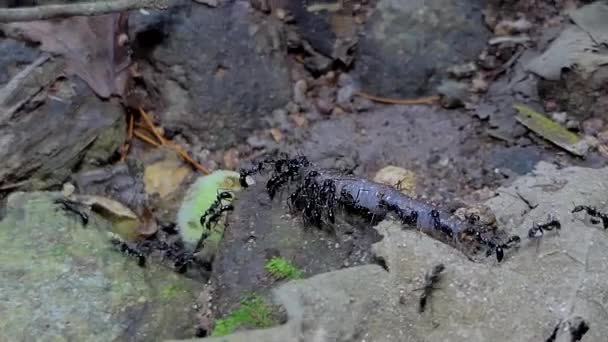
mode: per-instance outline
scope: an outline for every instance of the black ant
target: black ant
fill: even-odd
[[[432,218],[433,224],[434,229],[444,233],[450,237],[451,239],[453,236],[453,232],[450,228],[450,227],[441,222],[440,215],[439,211],[432,209],[429,214]]]
[[[336,204],[336,200],[335,196],[336,190],[335,182],[330,179],[326,179],[323,183],[320,192],[319,196],[323,206],[327,209],[327,215],[328,219],[332,224],[335,223],[335,216],[334,209]]]
[[[572,211],[572,213],[581,212],[579,211],[584,211],[589,215],[592,217],[592,223],[596,224],[600,222],[601,219],[601,221],[604,229],[608,229],[608,215],[601,212],[594,207],[583,205],[578,205],[580,206],[575,206],[575,207]]]
[[[395,213],[402,223],[407,226],[416,225],[418,221],[418,212],[414,210],[408,213],[395,204],[388,203],[382,198],[379,203],[380,206],[384,207],[387,211],[391,211]]]
[[[570,341],[573,342],[581,341],[582,337],[589,331],[589,326],[585,320],[579,316],[577,316],[565,322],[561,321],[557,324],[553,331],[551,335],[545,342],[554,342],[557,340],[560,330],[567,332],[570,336]]]
[[[217,222],[223,212],[235,210],[231,204],[224,205],[223,200],[233,199],[233,195],[229,192],[224,191],[219,193],[216,199],[202,216],[201,215],[200,221],[201,225],[209,229],[210,229],[212,223]]]
[[[554,229],[559,231],[561,228],[561,223],[554,217],[550,216],[548,222],[543,224],[533,224],[533,226],[528,232],[528,239],[539,239],[543,236],[545,231],[550,231]]]
[[[139,247],[132,246],[128,243],[118,238],[113,238],[109,241],[113,244],[112,245],[118,248],[120,252],[128,256],[132,256],[137,258],[138,264],[142,268],[146,266],[146,256],[143,251],[138,248]]]
[[[486,253],[486,257],[492,256],[492,253],[496,253],[496,257],[499,264],[504,258],[504,250],[512,248],[517,245],[521,242],[521,238],[516,235],[512,236],[506,241],[502,243],[497,243],[489,239],[483,237],[480,232],[475,232],[475,238],[479,243],[486,244],[489,248]]]
[[[425,277],[425,282],[423,287],[415,290],[423,290],[423,293],[421,295],[419,305],[419,311],[421,314],[425,310],[427,302],[431,295],[433,290],[437,289],[434,287],[440,280],[441,273],[445,270],[445,266],[443,264],[439,264],[434,266],[432,270]]]
[[[55,204],[61,204],[63,210],[70,212],[77,215],[81,220],[83,226],[87,225],[89,221],[89,215],[83,211],[82,208],[83,205],[77,202],[73,201],[63,198],[59,198],[54,201]]]
[[[273,199],[279,189],[286,183],[296,177],[301,169],[310,165],[310,163],[305,156],[299,156],[293,159],[281,159],[274,162],[275,172],[265,185],[270,198]]]
[[[504,257],[504,250],[509,249],[517,245],[521,242],[521,238],[519,236],[515,235],[511,237],[505,242],[494,246],[496,254],[497,260],[498,262],[502,262],[502,261]],[[487,256],[491,255],[491,249],[487,255]]]
[[[244,188],[249,187],[249,183],[247,179],[247,178],[255,173],[261,172],[265,169],[267,164],[271,164],[275,163],[275,161],[271,159],[267,158],[262,161],[258,162],[257,165],[253,166],[252,168],[248,169],[241,168],[239,172],[240,176],[239,177],[239,181],[240,185]]]
[[[478,224],[481,219],[480,219],[479,215],[475,214],[469,214],[465,215],[465,217],[466,221],[470,224]]]

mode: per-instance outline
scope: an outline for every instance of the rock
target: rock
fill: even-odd
[[[62,73],[63,65],[60,60],[50,60],[29,75],[15,94],[7,103],[7,108],[21,101],[25,101],[21,111],[17,112],[7,124],[0,124],[0,159],[2,163],[0,170],[0,186],[26,180],[28,189],[41,189],[62,184],[72,173],[74,169],[85,169],[108,161],[123,143],[126,137],[126,123],[122,107],[114,101],[100,101],[85,83],[74,77],[57,80]],[[52,92],[38,91],[52,88]]]
[[[350,341],[363,336],[370,341],[459,341],[546,341],[560,322],[585,322],[589,329],[585,331],[583,340],[600,341],[608,334],[608,318],[603,314],[608,306],[603,299],[607,295],[608,265],[605,261],[608,256],[608,237],[601,227],[593,226],[572,214],[572,201],[597,206],[605,201],[603,189],[608,187],[608,168],[594,169],[571,167],[559,170],[549,163],[539,163],[533,174],[518,179],[510,187],[498,189],[499,195],[485,203],[496,215],[500,227],[525,238],[533,223],[545,222],[549,213],[568,226],[558,234],[545,234],[541,245],[523,242],[518,250],[509,250],[502,264],[497,266],[492,259],[479,263],[472,262],[456,249],[412,230],[404,230],[397,224],[387,221],[380,223],[376,229],[384,238],[373,246],[377,256],[383,259],[387,271],[376,265],[366,265],[322,274],[300,281],[286,283],[272,291],[276,302],[284,306],[290,319],[283,325],[268,329],[236,333],[222,338],[227,342],[256,340],[293,342],[318,336],[320,341]],[[421,314],[418,310],[420,298],[419,288],[423,286],[425,274],[438,263],[444,264],[446,268],[427,306],[432,308]],[[504,330],[505,317],[518,329]],[[539,204],[531,210],[529,203]],[[210,338],[202,341],[221,341]]]
[[[41,54],[38,50],[32,47],[29,47],[26,43],[7,38],[0,38],[0,51],[4,51],[0,56],[0,86],[2,86],[10,80],[14,75],[17,72],[22,68],[32,63]]]
[[[144,166],[132,161],[125,163],[119,163],[110,167],[99,168],[79,172],[71,175],[70,180],[75,186],[78,194],[84,194],[101,196],[110,198],[121,203],[140,215],[143,214],[143,209],[149,206],[149,198],[146,189],[144,178]]]
[[[317,99],[316,104],[316,106],[320,113],[325,115],[330,114],[333,108],[333,105],[329,100],[320,98],[321,99]]]
[[[260,117],[277,108],[283,107],[292,98],[292,86],[285,53],[280,38],[280,23],[259,17],[249,6],[247,2],[237,1],[224,4],[214,8],[193,4],[178,7],[169,11],[155,12],[150,16],[135,11],[130,18],[132,35],[136,38],[134,53],[151,62],[154,67],[145,67],[143,73],[144,79],[155,86],[159,91],[166,109],[159,113],[161,122],[167,126],[181,128],[190,135],[199,137],[207,149],[227,148],[245,140],[253,130],[266,128]],[[201,37],[206,37],[205,42],[201,44]]]
[[[285,9],[289,11],[293,17],[295,31],[301,40],[305,50],[311,54],[319,56],[313,56],[313,60],[307,61],[306,66],[312,72],[325,73],[334,61],[338,61],[342,64],[348,66],[352,64],[354,55],[353,50],[357,42],[356,25],[350,9],[342,7],[340,3],[323,1],[312,3],[301,1],[282,1]]]
[[[372,101],[368,99],[364,98],[360,96],[356,96],[353,101],[353,108],[359,112],[365,112],[370,110],[374,105]]]
[[[301,105],[305,104],[305,103],[307,99],[306,93],[308,88],[306,81],[302,79],[297,81],[294,86],[294,102],[297,104]]]
[[[592,119],[585,120],[582,124],[582,128],[583,132],[587,135],[595,135],[601,131],[604,125],[604,120],[600,118],[590,118]]]
[[[406,98],[427,95],[434,95],[434,89],[445,76],[447,68],[474,60],[485,45],[489,32],[483,24],[481,9],[484,3],[480,1],[456,2],[446,0],[412,1],[380,0],[377,4],[375,12],[365,26],[364,35],[360,40],[357,52],[357,61],[353,74],[360,80],[363,91],[388,97]]]
[[[468,88],[465,83],[448,80],[444,80],[436,90],[442,95],[441,103],[443,107],[448,108],[455,108],[463,106],[468,100]]]
[[[567,112],[555,112],[551,114],[551,118],[556,122],[560,124],[565,124],[568,118],[568,116]]]
[[[352,85],[347,85],[343,87],[342,87],[338,90],[336,102],[339,105],[343,108],[349,108],[353,97],[355,93],[355,87]]]
[[[190,338],[195,335],[195,313],[192,308],[201,285],[153,263],[148,263],[145,268],[139,267],[137,260],[128,257],[111,247],[108,232],[110,228],[106,221],[96,215],[85,228],[75,214],[62,210],[53,201],[61,193],[26,193],[18,192],[8,196],[6,217],[0,222],[0,244],[3,275],[0,281],[2,310],[11,313],[4,315],[0,325],[0,335],[7,340],[60,340],[69,337],[81,341],[154,340]]]
[[[608,83],[608,52],[601,50],[597,50],[597,46],[608,44],[608,5],[603,1],[595,1],[568,13],[572,23],[565,26],[562,32],[551,43],[542,54],[531,60],[527,65],[527,69],[541,77],[538,87],[538,91],[545,101],[554,101],[560,105],[559,110],[566,111],[571,115],[583,120],[593,116],[602,117],[607,109],[608,96],[603,91]]]
[[[447,69],[447,72],[449,76],[456,79],[460,79],[467,78],[473,76],[474,73],[477,72],[477,66],[474,62],[471,62],[460,65],[456,65],[451,67]]]

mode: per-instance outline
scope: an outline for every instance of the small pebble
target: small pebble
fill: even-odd
[[[331,102],[325,99],[317,99],[316,102],[316,106],[320,113],[323,114],[327,115],[330,114],[333,108],[333,106]]]
[[[295,114],[300,112],[300,107],[295,103],[291,101],[289,102],[288,102],[286,106],[286,110],[291,114]]]
[[[570,119],[572,120],[568,120],[565,125],[568,130],[577,132],[580,128],[580,124],[578,120]]]
[[[295,103],[301,105],[305,103],[306,99],[306,93],[308,89],[307,82],[303,79],[301,79],[296,82],[294,86],[294,99]]]
[[[352,99],[355,92],[355,89],[353,85],[348,85],[343,87],[338,91],[337,98],[337,104],[343,107],[348,107],[350,104]]]
[[[552,119],[556,122],[560,124],[564,124],[567,120],[567,113],[565,112],[555,112],[551,114]]]
[[[595,135],[599,133],[602,129],[604,125],[604,121],[600,118],[593,118],[586,120],[582,123],[582,127],[583,131],[586,135]]]

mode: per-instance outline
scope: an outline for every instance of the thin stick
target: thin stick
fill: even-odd
[[[133,135],[147,143],[156,147],[158,147],[161,145],[155,141],[154,140],[138,130],[135,130]]]
[[[211,172],[197,162],[192,158],[180,147],[171,142],[170,142],[166,145],[175,151],[185,160],[191,164],[197,169],[207,176]]]
[[[128,135],[128,140],[131,140],[133,136],[134,124],[134,116],[133,114],[129,114],[129,118]]]
[[[415,99],[393,99],[371,95],[363,92],[359,92],[355,95],[357,95],[370,100],[381,103],[390,104],[406,105],[429,104],[433,104],[440,100],[440,96],[432,96]]]
[[[91,16],[140,9],[155,9],[162,10],[180,4],[180,1],[174,0],[112,0],[110,1],[101,1],[71,4],[59,4],[29,7],[10,8],[6,9],[0,9],[0,23],[29,21],[71,17],[76,16]]]
[[[146,112],[140,107],[139,109],[140,115],[141,113],[142,118],[148,127],[149,129],[157,139],[161,145],[165,145],[166,141],[162,136],[156,129],[152,121]]]
[[[129,119],[127,120],[129,121],[128,126],[128,134],[126,143],[124,145],[123,152],[122,150],[120,161],[124,161],[126,158],[130,149],[131,143],[133,136],[134,115],[132,114],[127,114]]]

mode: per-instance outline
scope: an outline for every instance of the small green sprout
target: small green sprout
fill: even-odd
[[[302,271],[295,266],[284,258],[280,257],[273,257],[265,266],[265,268],[271,275],[277,279],[290,279],[288,280],[298,279],[302,277]]]
[[[214,330],[211,335],[213,337],[221,337],[232,333],[242,328],[266,328],[278,324],[273,314],[272,307],[261,297],[257,295],[254,295],[241,302],[239,308],[227,317],[216,321]]]

